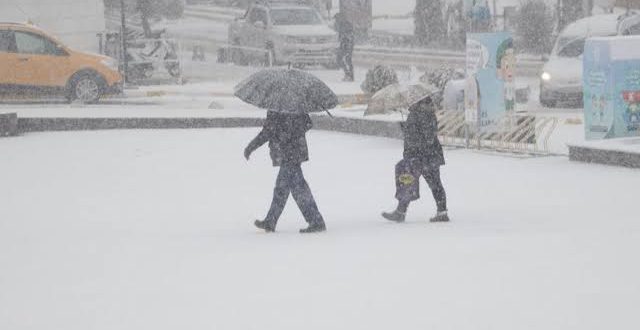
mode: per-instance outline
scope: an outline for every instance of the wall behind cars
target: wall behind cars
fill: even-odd
[[[105,30],[105,24],[103,0],[0,0],[0,22],[17,22],[21,23],[30,22],[55,36],[73,49],[97,52],[99,48],[99,44],[97,34]]]

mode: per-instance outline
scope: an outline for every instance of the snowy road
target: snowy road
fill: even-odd
[[[0,195],[0,329],[120,329],[563,329],[638,329],[640,301],[640,226],[636,210],[640,171],[570,163],[564,158],[521,159],[462,151],[448,151],[443,177],[449,195],[452,223],[433,225],[424,221],[435,209],[428,197],[411,208],[407,224],[386,224],[377,213],[393,206],[393,166],[401,153],[401,141],[318,132],[310,134],[311,161],[304,168],[330,229],[326,234],[302,237],[296,230],[304,225],[292,202],[284,213],[277,235],[256,232],[250,223],[266,211],[275,174],[263,149],[247,164],[242,157],[242,148],[257,130],[229,129],[225,130],[118,131],[29,134],[18,139],[0,139],[2,184]]]

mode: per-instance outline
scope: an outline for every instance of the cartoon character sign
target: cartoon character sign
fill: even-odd
[[[515,108],[515,68],[516,60],[514,47],[512,38],[508,38],[501,43],[497,50],[496,57],[496,65],[498,78],[504,81],[505,105],[506,111],[513,111]]]
[[[623,116],[626,124],[629,131],[638,131],[640,128],[640,91],[623,91],[622,95],[626,105],[626,108]]]
[[[607,111],[608,103],[604,95],[599,95],[594,93],[591,97],[591,104],[592,118],[594,123],[601,124],[605,123],[604,117],[606,109]]]
[[[467,49],[465,99],[466,122],[475,125],[475,129],[480,132],[496,132],[507,129],[511,124],[512,114],[515,107],[515,55],[512,35],[506,32],[497,33],[471,33],[467,35]]]

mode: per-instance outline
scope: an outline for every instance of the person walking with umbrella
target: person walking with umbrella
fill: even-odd
[[[252,76],[237,86],[235,95],[246,102],[268,111],[262,130],[248,145],[243,152],[248,161],[253,152],[268,142],[273,165],[280,168],[275,185],[271,206],[264,220],[255,220],[255,226],[268,232],[274,232],[279,218],[290,195],[292,195],[308,224],[307,228],[299,230],[303,233],[313,233],[326,231],[326,225],[302,171],[301,164],[309,160],[306,133],[313,127],[309,112],[325,111],[334,107],[338,104],[337,96],[320,80],[308,73],[298,70],[264,70]]]
[[[403,222],[409,205],[412,201],[419,199],[419,177],[423,176],[431,190],[437,206],[437,214],[429,220],[433,222],[449,222],[446,194],[440,178],[440,166],[444,165],[445,161],[442,147],[438,139],[438,127],[433,98],[429,95],[409,107],[409,114],[406,121],[402,126],[404,135],[404,145],[403,160],[396,165],[396,197],[398,205],[395,211],[382,213],[383,217],[388,220],[398,222]]]

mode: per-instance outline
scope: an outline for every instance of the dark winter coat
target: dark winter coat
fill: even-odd
[[[259,134],[253,139],[247,147],[247,150],[251,153],[269,141],[270,155],[274,166],[289,165],[295,165],[309,160],[308,148],[305,135],[312,127],[312,122],[308,114],[286,114],[269,111],[267,115],[263,128]]]
[[[344,14],[339,13],[334,17],[336,18],[335,23],[335,28],[338,34],[340,44],[342,48],[352,48],[355,40],[355,36],[353,24],[348,20]]]
[[[403,155],[405,159],[419,159],[424,165],[435,167],[440,166],[445,164],[443,150],[437,136],[438,130],[437,118],[432,105],[426,105],[419,103],[410,108],[410,112],[405,123],[402,125],[404,136],[404,153]]]

